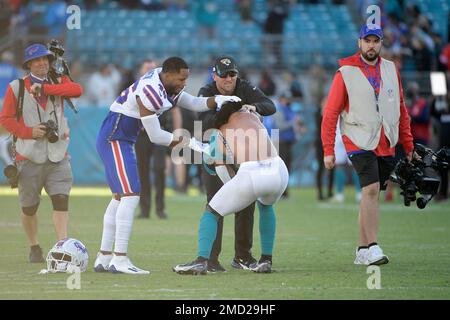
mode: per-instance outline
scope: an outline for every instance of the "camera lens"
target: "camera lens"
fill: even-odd
[[[59,139],[58,134],[54,131],[49,131],[47,134],[47,138],[50,143],[54,143],[58,141]]]
[[[52,120],[49,120],[45,123],[46,129],[47,138],[50,143],[54,143],[58,141],[59,139],[58,132],[57,134],[58,127],[56,123]]]

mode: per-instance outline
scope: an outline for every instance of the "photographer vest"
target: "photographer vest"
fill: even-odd
[[[45,110],[41,107],[35,98],[26,90],[24,90],[22,118],[23,117],[25,126],[32,127],[52,119],[58,126],[58,134],[59,138],[57,142],[53,143],[48,142],[47,136],[39,139],[22,139],[18,138],[16,142],[16,152],[33,162],[38,164],[45,163],[47,159],[53,162],[58,162],[64,159],[67,150],[69,139],[61,139],[68,128],[67,120],[64,116],[62,105],[62,97],[55,97],[55,99],[48,98],[47,104]],[[16,100],[19,98],[19,80],[13,80],[10,84]]]
[[[399,131],[400,107],[400,96],[398,78],[395,66],[393,62],[381,58],[380,66],[381,84],[378,99],[378,109],[373,87],[359,67],[355,66],[342,66],[339,70],[342,76],[347,90],[349,101],[349,108],[348,112],[342,111],[340,115],[340,128],[342,135],[346,136],[358,147],[364,150],[373,150],[378,146],[381,134],[381,127],[384,127],[384,132],[390,143],[390,147],[394,147],[398,143]]]

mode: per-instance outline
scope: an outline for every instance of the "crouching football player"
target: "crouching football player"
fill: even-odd
[[[255,272],[268,273],[272,271],[272,254],[274,243],[276,224],[276,218],[273,204],[278,201],[286,188],[288,183],[289,174],[285,164],[278,154],[257,114],[245,107],[241,108],[242,102],[224,104],[221,110],[216,115],[215,126],[218,130],[213,143],[211,138],[210,154],[215,154],[216,172],[225,183],[207,205],[200,222],[198,234],[198,257],[192,262],[175,266],[172,270],[180,274],[207,274],[207,260],[208,262],[216,234],[218,217],[227,215],[241,210],[256,200],[260,215],[259,226],[261,245],[261,257],[256,265],[251,270]],[[217,154],[220,154],[222,159],[218,159]],[[235,171],[239,167],[235,175],[231,177]]]

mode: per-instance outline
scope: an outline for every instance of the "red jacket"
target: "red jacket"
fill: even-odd
[[[16,118],[16,98],[10,85],[8,85],[0,115],[0,126],[4,127],[7,131],[21,139],[32,139],[32,128],[25,126],[23,116],[18,122]],[[46,108],[47,98],[48,95],[71,97],[79,97],[83,92],[82,88],[78,83],[72,82],[67,76],[62,76],[60,84],[43,84],[42,88],[44,97],[40,104],[44,109]],[[30,76],[25,76],[24,81],[25,89],[30,92],[31,83]],[[21,160],[25,159],[18,154],[17,156],[17,160]]]
[[[324,156],[334,155],[334,150],[336,127],[339,115],[343,111],[349,112],[349,100],[344,81],[340,72],[338,71],[335,76],[329,93],[324,111],[321,127],[321,136],[324,152]],[[400,112],[399,135],[399,141],[403,146],[407,154],[413,151],[414,147],[410,127],[410,121],[403,97],[403,91],[399,72],[397,70],[400,92]],[[378,146],[373,150],[377,156],[391,156],[395,154],[395,148],[390,148],[390,143],[385,134],[382,126],[380,140]],[[363,73],[367,76],[366,70],[360,58],[360,53],[355,54],[355,55],[339,60],[340,66],[348,65],[349,66],[358,66]],[[342,137],[347,153],[360,150],[350,139],[343,135]],[[375,76],[376,66],[367,65],[367,69],[373,77]]]

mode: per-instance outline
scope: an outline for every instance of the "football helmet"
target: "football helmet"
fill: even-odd
[[[82,242],[76,239],[71,238],[67,238],[61,240],[57,242],[49,252],[46,259],[47,263],[47,270],[54,273],[59,272],[67,272],[71,273],[76,272],[82,272],[86,271],[88,264],[88,252],[86,248]]]

